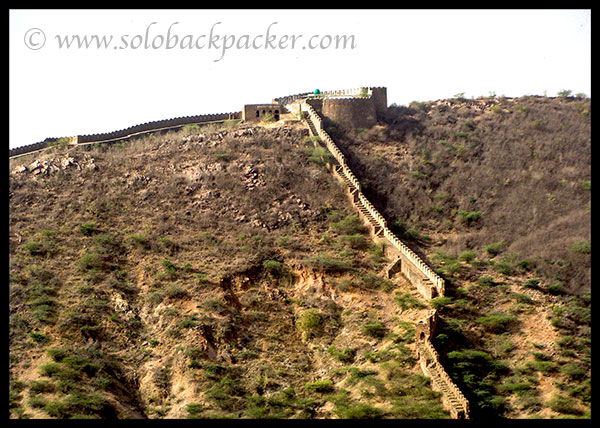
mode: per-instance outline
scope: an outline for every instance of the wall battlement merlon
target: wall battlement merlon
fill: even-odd
[[[437,322],[437,310],[433,309],[427,317],[416,324],[415,334],[418,345],[424,347],[425,353],[419,351],[418,356],[423,373],[432,379],[432,388],[442,393],[442,402],[453,418],[460,419],[469,418],[469,405],[468,401],[447,373],[440,361],[439,354],[429,339],[434,335]],[[384,219],[381,215],[361,192],[357,181],[353,201],[356,207],[357,203],[366,209],[372,215],[372,219],[363,219],[374,228],[373,220],[383,229],[383,235],[402,256],[398,260],[404,257],[426,278],[408,278],[412,282],[416,280],[417,290],[428,299],[439,296],[443,297],[445,293],[444,280],[438,275],[413,251],[409,248],[388,229]],[[350,183],[354,184],[352,179],[356,179],[354,175],[346,163],[345,157],[322,126],[322,119],[310,103],[304,101],[301,111],[306,111],[308,118],[317,134],[325,144],[340,165],[339,169]],[[338,176],[336,168],[331,169]]]
[[[180,127],[187,125],[199,124],[216,121],[221,121],[231,119],[239,119],[242,112],[229,112],[227,113],[219,113],[185,116],[142,123],[118,130],[104,133],[87,134],[83,134],[75,136],[56,138],[47,138],[40,142],[11,149],[9,149],[9,158],[19,156],[48,148],[48,143],[55,141],[70,139],[69,144],[73,144],[92,143],[96,142],[100,143],[129,138],[137,135]]]

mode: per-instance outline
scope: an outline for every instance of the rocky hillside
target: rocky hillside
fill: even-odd
[[[494,414],[511,417],[525,417],[532,414],[550,418],[555,411],[569,417],[582,416],[590,404],[591,342],[591,101],[580,98],[521,97],[515,98],[452,99],[390,107],[378,126],[368,129],[345,129],[329,122],[329,132],[347,156],[368,197],[386,217],[396,234],[417,252],[421,253],[445,279],[448,297],[441,312],[444,322],[435,346],[443,351],[446,367],[472,403],[473,416]]]
[[[564,291],[581,295],[590,291],[591,155],[591,103],[589,99],[571,98],[522,97],[514,98],[454,99],[423,103],[412,103],[410,107],[391,106],[380,125],[367,130],[332,129],[333,136],[348,153],[353,169],[366,186],[365,191],[404,238],[423,246],[434,247],[455,257],[463,251],[475,251],[480,257],[497,256],[494,261],[507,268],[522,260],[547,283]]]
[[[391,108],[371,130],[348,130],[329,123],[330,133],[344,150],[366,193],[401,237],[445,278],[449,296],[426,303],[400,274],[386,279],[384,250],[373,243],[338,183],[326,169],[327,151],[316,146],[303,125],[270,123],[194,127],[115,144],[56,149],[11,160],[9,185],[10,418],[449,418],[437,393],[432,391],[416,360],[414,325],[436,306],[442,319],[434,342],[450,375],[471,402],[471,418],[590,417],[591,332],[589,286],[589,148],[589,101],[523,98],[514,100],[446,101]],[[537,244],[538,227],[546,230],[547,246]],[[503,141],[511,141],[517,153],[509,155]],[[567,136],[573,145],[558,145]],[[565,131],[554,119],[560,117]]]
[[[10,165],[10,417],[51,418],[91,417],[110,418],[250,418],[449,417],[415,361],[414,322],[423,318],[428,309],[402,277],[391,281],[379,275],[385,265],[382,248],[372,244],[340,186],[323,165],[321,150],[315,149],[302,125],[280,127],[195,127],[112,146],[82,147],[16,159]]]

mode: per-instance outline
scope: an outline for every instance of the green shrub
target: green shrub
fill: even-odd
[[[330,380],[323,380],[319,381],[311,382],[304,384],[307,389],[312,391],[322,393],[335,391],[334,390],[333,382]]]
[[[30,333],[29,332],[29,337],[35,342],[39,344],[43,344],[50,341],[50,339],[45,335],[40,333],[34,332]]]
[[[483,213],[482,211],[476,211],[470,212],[463,210],[458,210],[457,209],[456,214],[460,219],[461,221],[467,225],[470,225],[476,221],[480,219],[480,218]]]
[[[181,328],[191,328],[196,327],[198,323],[196,321],[194,316],[193,315],[191,316],[187,316],[182,320],[178,323],[178,327]]]
[[[53,148],[64,148],[68,146],[70,141],[71,140],[67,137],[63,137],[65,138],[60,138],[46,142],[46,147]]]
[[[498,389],[501,392],[506,392],[511,393],[522,394],[523,392],[532,390],[532,384],[528,382],[516,382],[512,383],[504,383],[499,386]]]
[[[320,142],[322,141],[320,137],[318,136],[307,136],[302,139],[301,143],[305,146],[311,144],[309,145],[314,145],[313,142]]]
[[[360,283],[362,288],[371,289],[381,289],[385,291],[390,291],[394,286],[393,280],[392,281],[372,272],[368,272],[365,274],[360,276]]]
[[[51,401],[44,406],[44,410],[51,416],[55,418],[62,419],[66,418],[70,415],[66,407],[62,402],[58,401]]]
[[[576,401],[572,398],[563,396],[556,393],[547,403],[550,408],[556,412],[563,414],[575,415],[579,415],[583,412],[575,407]]]
[[[511,326],[516,323],[516,318],[512,315],[499,312],[493,312],[489,314],[489,315],[477,318],[475,322],[481,325],[489,331],[496,333],[502,333],[506,331]]]
[[[195,273],[194,275],[197,285],[203,285],[207,283],[208,281],[208,277],[206,273]]]
[[[397,304],[404,310],[414,308],[420,309],[421,308],[425,308],[426,304],[419,299],[413,297],[407,292],[403,293],[401,292],[397,292],[394,297]]]
[[[46,352],[55,362],[59,362],[69,355],[69,351],[67,349],[61,348],[50,348],[52,349],[47,349]]]
[[[29,398],[28,403],[32,408],[43,408],[47,405],[48,401],[44,398],[36,396],[33,396]]]
[[[22,244],[23,249],[29,254],[32,255],[42,255],[46,253],[46,251],[42,244],[38,242],[32,241],[27,241]]]
[[[364,235],[360,234],[354,234],[352,235],[346,235],[342,236],[343,241],[345,241],[351,248],[356,249],[364,249],[368,246],[368,242],[366,237]]]
[[[557,96],[562,98],[566,98],[571,96],[572,92],[572,90],[563,89],[563,90],[557,92]]]
[[[308,158],[310,162],[312,162],[318,165],[324,165],[329,162],[332,157],[331,153],[325,148],[321,146],[307,146],[304,150],[309,156]]]
[[[32,380],[29,384],[29,388],[30,394],[49,393],[53,393],[55,390],[55,384],[49,381],[45,380],[35,381],[37,380]]]
[[[282,263],[275,260],[265,260],[262,264],[263,268],[267,272],[274,277],[278,277],[281,275],[283,267],[282,268]]]
[[[191,417],[196,417],[200,415],[204,410],[204,406],[200,404],[190,403],[186,405],[186,410],[190,418]]]
[[[188,295],[187,291],[186,291],[178,285],[176,284],[171,284],[165,291],[164,295],[173,299],[182,299]]]
[[[570,249],[573,253],[574,252],[581,254],[591,254],[591,242],[581,240],[571,244]]]
[[[475,258],[476,254],[474,251],[470,250],[465,250],[467,251],[463,251],[458,257],[458,260],[468,262],[466,263],[471,263]]]
[[[332,229],[338,233],[345,235],[363,234],[367,232],[367,228],[363,224],[358,215],[349,215],[338,222],[331,223]]]
[[[364,333],[372,337],[377,338],[381,338],[385,336],[387,332],[387,328],[379,321],[376,321],[365,324],[361,327]]]
[[[339,349],[334,346],[330,346],[327,350],[328,354],[342,362],[349,363],[353,361],[355,357],[355,350],[349,348],[345,348]]]
[[[81,270],[87,270],[102,269],[104,265],[102,259],[99,254],[93,253],[85,254],[77,261]]]
[[[228,162],[232,160],[234,158],[233,157],[230,153],[226,153],[222,152],[220,153],[213,153],[212,156],[215,160],[216,161]]]
[[[165,258],[163,258],[160,263],[165,272],[168,276],[172,278],[176,276],[177,266],[169,260]]]
[[[538,288],[540,281],[540,279],[536,278],[532,278],[524,281],[522,285],[524,289],[525,288],[534,289]]]
[[[199,128],[199,125],[195,124],[186,124],[181,128],[183,132],[187,135],[189,135],[193,133],[198,132]]]
[[[141,248],[148,249],[150,248],[150,243],[148,239],[145,235],[141,234],[134,234],[127,237],[127,240],[133,244],[135,246],[137,246]]]
[[[534,371],[538,371],[544,373],[548,373],[553,372],[556,370],[556,366],[553,362],[549,361],[540,361],[534,360],[536,361],[528,361],[525,365],[527,369]]]
[[[565,291],[564,286],[562,283],[558,282],[559,283],[555,283],[548,286],[548,290],[550,294],[556,295],[563,294]]]
[[[86,236],[89,236],[99,230],[95,224],[95,223],[90,222],[87,222],[80,224],[79,228],[81,233]]]
[[[304,312],[297,318],[296,322],[296,326],[306,334],[311,335],[318,333],[323,329],[323,325],[325,320],[324,316],[316,309],[312,308],[314,309],[309,309]]]
[[[453,299],[450,297],[439,297],[429,300],[429,302],[430,306],[434,309],[438,310],[452,303]]]
[[[575,380],[581,379],[587,376],[588,372],[587,368],[583,364],[579,362],[571,362],[565,364],[561,366],[559,370],[563,373],[567,375],[570,379]]]
[[[344,272],[352,268],[352,261],[346,258],[333,257],[325,253],[314,255],[308,258],[305,262],[307,265],[313,268],[327,273]]]
[[[405,230],[405,228],[402,222],[400,221],[394,221],[390,227],[391,232],[398,236],[402,236],[404,234]]]
[[[510,297],[512,297],[518,302],[516,303],[527,304],[533,304],[534,302],[528,295],[519,293],[510,293]]]
[[[506,275],[510,275],[513,273],[513,269],[509,264],[504,262],[499,262],[501,263],[496,263],[494,266],[494,270],[495,270],[500,273]]]
[[[478,278],[477,283],[481,286],[488,287],[497,285],[496,284],[494,278],[488,275],[485,275]]]
[[[445,147],[448,150],[454,152],[456,151],[456,147],[455,147],[449,143],[445,140],[439,140],[438,143]]]
[[[432,262],[438,267],[438,271],[451,276],[460,271],[462,268],[461,264],[452,256],[441,251],[436,251],[432,258]]]
[[[65,408],[71,416],[82,414],[87,415],[103,415],[109,407],[107,400],[99,394],[74,391],[64,399],[64,404]]]
[[[336,407],[335,413],[342,419],[372,419],[379,418],[383,417],[384,413],[382,410],[365,403],[360,403],[355,405],[353,404],[348,404],[341,406]]]
[[[516,267],[523,270],[528,270],[531,268],[532,262],[529,260],[523,259],[525,260],[521,260],[516,263]]]
[[[501,250],[504,246],[505,242],[502,240],[495,243],[486,246],[482,249],[485,251],[489,254],[493,256],[497,255]]]

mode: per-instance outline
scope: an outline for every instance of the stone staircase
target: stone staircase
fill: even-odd
[[[421,363],[422,371],[430,378],[433,391],[438,391],[442,393],[442,399],[449,410],[453,418],[458,419],[463,419],[468,418],[468,402],[462,394],[450,379],[438,360],[437,355],[433,354],[425,342],[418,341],[417,345]]]
[[[312,121],[304,119],[303,121],[309,129],[310,135],[313,136],[318,136],[318,133],[313,124]]]

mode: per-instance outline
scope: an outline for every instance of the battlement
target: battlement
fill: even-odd
[[[299,100],[303,100],[310,104],[313,108],[323,116],[329,119],[342,124],[348,127],[357,127],[366,128],[371,127],[377,123],[377,116],[387,110],[387,88],[383,87],[360,87],[358,88],[324,91],[317,94],[308,92],[284,97],[276,98],[272,101],[283,105],[287,105]]]
[[[396,272],[401,272],[416,288],[423,297],[428,300],[437,297],[443,297],[445,292],[444,280],[438,275],[415,253],[411,250],[390,231],[383,217],[368,200],[361,191],[360,183],[347,164],[345,157],[323,127],[323,121],[317,110],[320,106],[322,112],[326,109],[328,99],[307,99],[301,105],[302,109],[307,115],[307,122],[313,135],[317,135],[330,152],[339,165],[330,167],[335,176],[346,184],[351,201],[358,211],[360,217],[368,226],[375,240],[383,242],[386,254],[395,260],[385,269],[389,278]],[[423,374],[431,379],[432,390],[441,392],[444,405],[455,419],[469,419],[469,402],[446,372],[430,339],[435,333],[437,321],[437,310],[432,309],[426,318],[415,324],[415,332],[418,358]],[[344,99],[343,104],[355,106],[360,98]],[[370,100],[377,99],[376,90],[371,93]],[[384,91],[379,91],[380,103],[383,99]]]
[[[169,130],[178,128],[187,125],[208,123],[241,118],[241,112],[210,114],[180,117],[143,123],[119,130],[105,133],[88,134],[59,138],[47,138],[41,142],[19,147],[13,149],[9,149],[9,158],[15,157],[29,153],[46,149],[59,140],[67,140],[69,144],[78,144],[105,143],[113,142],[149,133]]]
[[[45,149],[55,141],[69,139],[69,144],[81,144],[97,142],[112,142],[152,132],[173,129],[189,124],[196,124],[233,119],[241,119],[245,121],[254,121],[261,120],[269,113],[275,120],[279,120],[279,116],[290,111],[296,112],[300,109],[289,109],[285,107],[299,100],[309,100],[317,111],[327,118],[350,127],[371,127],[377,123],[377,115],[387,109],[387,89],[383,87],[360,87],[358,88],[325,91],[317,94],[306,92],[272,99],[272,104],[245,104],[241,112],[223,113],[180,117],[143,123],[119,130],[104,133],[88,134],[58,138],[48,138],[40,142],[15,148],[9,150],[9,158]]]

